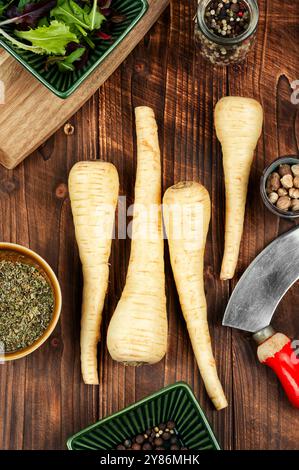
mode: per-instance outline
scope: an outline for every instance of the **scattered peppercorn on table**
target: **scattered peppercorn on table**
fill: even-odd
[[[297,449],[299,436],[299,416],[290,405],[274,375],[256,363],[254,347],[244,333],[222,327],[221,322],[226,305],[237,280],[256,255],[273,239],[294,226],[296,219],[282,219],[270,212],[262,202],[260,191],[260,179],[265,167],[280,156],[296,155],[298,151],[295,135],[299,99],[293,82],[298,79],[299,59],[297,47],[299,30],[299,5],[292,0],[282,2],[259,0],[260,17],[256,41],[244,64],[228,67],[215,67],[202,57],[195,42],[193,21],[198,0],[173,2],[143,41],[139,44],[126,61],[75,116],[28,159],[13,171],[0,168],[1,240],[23,244],[38,252],[51,265],[58,276],[62,288],[63,306],[60,321],[53,335],[42,347],[26,358],[0,365],[0,406],[0,449],[65,449],[67,438],[81,429],[169,384],[182,380],[191,385],[223,449]],[[136,150],[133,107],[152,106],[157,117],[162,158],[163,192],[178,181],[191,180],[199,181],[209,190],[212,204],[211,224],[205,252],[205,283],[211,336],[219,376],[230,405],[221,412],[215,411],[204,389],[181,312],[170,265],[169,254],[165,253],[169,324],[168,349],[165,359],[155,365],[131,369],[111,360],[106,347],[106,335],[109,322],[124,287],[131,243],[130,238],[113,240],[108,294],[103,314],[102,340],[99,346],[99,386],[85,385],[81,379],[79,342],[80,330],[82,276],[71,213],[67,184],[69,170],[77,161],[101,159],[113,163],[118,169],[120,180],[120,195],[127,195],[127,206],[133,201],[136,169]],[[221,150],[213,126],[213,110],[217,101],[228,94],[256,98],[263,106],[265,117],[263,134],[258,144],[251,172],[243,237],[236,274],[233,281],[219,281],[223,250],[225,201]],[[299,329],[298,311],[299,290],[296,284],[279,305],[273,324],[292,337],[298,337]],[[294,195],[298,189],[296,167],[291,175],[280,168],[279,187],[272,174],[270,198],[286,189]],[[156,423],[156,431],[157,447],[164,445],[159,426],[167,428],[173,446],[181,446],[170,432],[173,423]],[[137,446],[144,437],[127,435]]]

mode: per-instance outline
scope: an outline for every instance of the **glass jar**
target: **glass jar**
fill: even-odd
[[[238,36],[234,37],[222,37],[213,32],[208,26],[206,20],[206,13],[207,9],[213,0],[199,0],[197,15],[195,23],[195,39],[200,49],[201,54],[213,64],[225,66],[233,63],[235,64],[243,61],[253,45],[255,40],[259,16],[259,8],[256,0],[241,0],[245,4],[249,13],[249,24],[246,30]],[[218,4],[224,5],[229,2],[219,0]]]

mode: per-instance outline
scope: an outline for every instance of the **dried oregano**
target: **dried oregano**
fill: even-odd
[[[15,262],[2,260],[0,263],[0,341],[4,347],[4,352],[11,352],[28,346],[35,342],[43,333],[49,324],[53,313],[54,305],[54,296],[50,285],[36,267],[19,262]]]

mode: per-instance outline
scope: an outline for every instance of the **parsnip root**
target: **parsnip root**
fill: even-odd
[[[238,260],[243,230],[248,184],[250,172],[256,146],[262,132],[263,118],[263,110],[259,102],[253,99],[238,97],[223,97],[217,104],[215,110],[215,126],[217,136],[222,146],[226,194],[225,246],[220,278],[224,280],[230,279],[234,276]]]
[[[117,203],[119,186],[118,174],[116,169],[111,163],[96,161],[77,163],[72,169],[69,176],[69,190],[75,227],[75,232],[82,264],[84,281],[83,294],[81,328],[81,364],[83,379],[86,384],[98,384],[97,345],[100,338],[100,330],[103,310],[109,275],[109,261],[115,213]]]
[[[112,358],[128,365],[151,364],[158,362],[164,357],[167,347],[167,322],[164,267],[164,246],[162,230],[161,197],[161,162],[157,128],[153,109],[145,107],[140,107],[135,109],[136,117],[137,145],[137,169],[133,218],[131,252],[125,287],[110,323],[107,336],[107,345]]]
[[[207,391],[217,410],[225,408],[228,404],[218,377],[212,349],[207,317],[207,306],[204,288],[203,270],[204,266],[204,253],[211,212],[209,193],[201,184],[194,182],[182,182],[168,189],[163,197],[163,211],[165,227],[168,239],[171,263],[182,309],[199,369]]]

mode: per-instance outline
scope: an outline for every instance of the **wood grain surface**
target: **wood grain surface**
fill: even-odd
[[[226,69],[212,67],[199,56],[193,40],[193,18],[197,0],[174,1],[130,56],[70,121],[76,130],[72,136],[66,136],[62,128],[14,171],[0,169],[1,240],[21,243],[39,252],[52,266],[58,274],[63,294],[63,308],[60,324],[48,342],[39,350],[27,358],[0,366],[0,448],[5,449],[64,449],[67,437],[89,424],[168,384],[183,380],[191,384],[224,449],[297,449],[299,439],[299,411],[290,406],[276,378],[270,370],[257,363],[255,346],[248,335],[222,327],[221,320],[230,294],[239,276],[260,250],[279,234],[291,228],[294,223],[280,220],[265,209],[259,195],[259,182],[264,166],[282,154],[298,154],[298,106],[291,103],[291,83],[299,77],[298,37],[299,5],[292,0],[280,2],[259,0],[261,14],[257,45],[243,65]],[[211,332],[219,370],[230,404],[228,409],[220,413],[215,411],[208,399],[198,372],[182,316],[166,250],[167,295],[170,326],[168,355],[164,361],[152,367],[126,368],[112,361],[107,352],[105,341],[108,322],[123,289],[130,250],[130,240],[113,241],[110,281],[103,322],[103,340],[99,347],[100,387],[83,386],[80,374],[79,355],[80,310],[82,279],[71,214],[67,186],[68,171],[76,161],[98,158],[113,162],[119,170],[122,195],[128,195],[128,204],[132,202],[136,162],[133,107],[140,104],[149,105],[155,109],[160,128],[160,139],[163,158],[163,189],[182,179],[200,180],[210,191],[213,207],[212,219],[206,254],[205,277]],[[224,193],[221,154],[213,128],[213,108],[218,99],[228,93],[256,97],[265,108],[265,123],[263,135],[259,143],[251,175],[245,227],[237,276],[233,282],[220,282],[219,275],[223,247]],[[299,337],[299,288],[297,283],[281,302],[273,324],[292,337]]]
[[[84,82],[82,86],[66,100],[59,98],[49,91],[37,80],[32,78],[30,74],[15,60],[4,51],[0,50],[0,80],[4,87],[5,99],[0,108],[0,163],[9,169],[13,169],[26,157],[42,144],[48,138],[91,97],[124,60],[136,45],[155,22],[168,5],[169,0],[148,0],[148,10],[135,27],[99,67]]]

